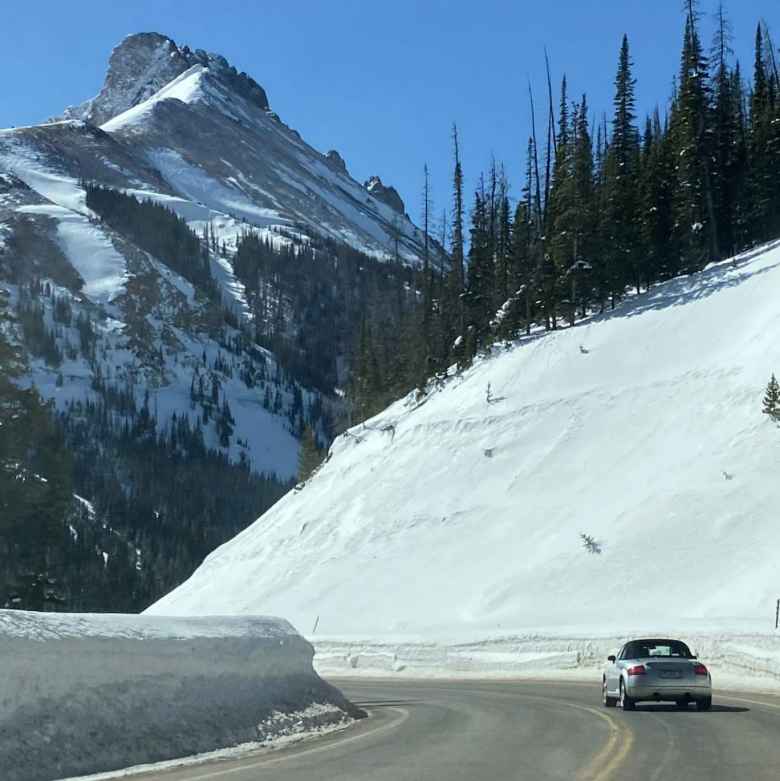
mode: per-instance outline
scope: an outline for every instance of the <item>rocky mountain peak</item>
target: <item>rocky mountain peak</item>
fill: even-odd
[[[210,53],[200,49],[192,50],[187,46],[179,47],[170,37],[154,32],[133,34],[124,39],[112,52],[104,85],[96,97],[78,106],[66,109],[63,116],[68,119],[82,119],[98,126],[147,99],[193,65],[199,64],[206,67],[232,90],[264,110],[268,110],[268,100],[264,89],[245,73],[240,73],[221,55]]]
[[[379,176],[371,176],[364,184],[365,187],[372,196],[389,206],[401,214],[405,214],[405,204],[397,191],[394,187],[384,185]]]
[[[331,148],[326,155],[326,160],[331,167],[340,172],[346,174],[348,173],[347,167],[345,161],[337,150]]]

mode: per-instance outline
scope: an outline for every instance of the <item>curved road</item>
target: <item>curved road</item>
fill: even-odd
[[[345,731],[286,750],[140,776],[147,781],[482,781],[565,779],[569,781],[724,781],[780,778],[780,699],[764,694],[716,693],[712,712],[679,711],[673,706],[648,704],[628,713],[600,706],[600,686],[576,683],[516,681],[341,681],[334,681],[348,697],[370,711],[372,717]]]

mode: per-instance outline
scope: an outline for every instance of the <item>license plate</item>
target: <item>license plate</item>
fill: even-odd
[[[676,671],[660,671],[660,677],[662,678],[673,679],[677,679],[681,677],[680,673]]]

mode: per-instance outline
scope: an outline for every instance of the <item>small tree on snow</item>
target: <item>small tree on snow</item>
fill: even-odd
[[[583,545],[588,552],[594,554],[600,554],[602,551],[602,546],[594,537],[588,534],[582,533],[580,535]]]
[[[773,373],[768,384],[763,404],[763,413],[769,415],[772,420],[780,422],[780,385]]]

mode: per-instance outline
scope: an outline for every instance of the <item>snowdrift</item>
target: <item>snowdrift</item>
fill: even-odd
[[[313,630],[323,656],[352,667],[350,647],[379,655],[384,669],[408,667],[393,650],[435,643],[438,649],[471,647],[504,638],[501,648],[481,648],[492,670],[515,670],[519,652],[512,638],[572,638],[572,653],[590,638],[618,638],[634,632],[673,632],[701,638],[746,638],[738,653],[774,661],[740,666],[780,677],[779,644],[773,640],[780,528],[780,430],[762,411],[762,397],[771,373],[780,369],[780,242],[628,298],[616,311],[552,333],[533,335],[482,360],[419,401],[407,398],[335,441],[329,459],[303,489],[288,495],[247,530],[212,554],[188,581],[150,609],[152,614],[251,613],[260,610],[288,615],[298,626]],[[593,539],[589,551],[581,534]]]
[[[347,720],[361,714],[335,689],[322,681],[312,670],[313,648],[284,620],[271,618],[165,619],[137,616],[40,614],[0,610],[0,654],[4,671],[0,681],[0,765],[3,781],[45,781],[186,756],[244,742],[269,740],[295,725],[299,730]]]

